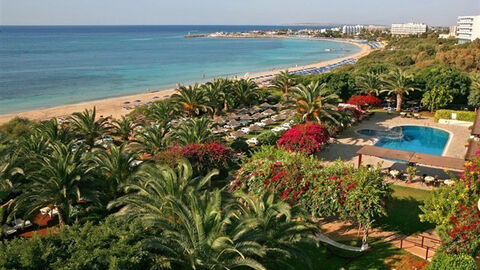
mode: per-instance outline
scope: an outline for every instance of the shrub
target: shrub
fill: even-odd
[[[266,145],[275,145],[280,137],[274,132],[270,130],[266,130],[268,131],[264,131],[257,137],[259,146]]]
[[[27,135],[31,133],[33,129],[35,122],[33,122],[26,118],[16,117],[4,124],[0,125],[0,132],[5,134],[7,138],[16,139],[19,137]]]
[[[435,114],[435,120],[438,122],[439,119],[452,119],[451,116],[452,112],[457,114],[457,116],[456,120],[463,121],[474,122],[476,114],[475,112],[465,111],[444,110],[437,110]]]
[[[234,151],[239,152],[248,152],[250,148],[245,138],[239,137],[241,138],[236,138],[230,145],[230,146]]]
[[[304,124],[298,125],[293,127],[283,134],[277,144],[282,147],[292,152],[300,152],[308,154],[312,154],[317,152],[321,150],[321,146],[325,144],[329,140],[329,135],[327,127],[317,123],[309,122]]]
[[[447,254],[442,251],[438,251],[435,255],[432,261],[426,270],[476,270],[477,266],[473,257],[463,254],[459,255],[451,254]]]
[[[378,106],[381,104],[381,100],[378,98],[370,94],[368,95],[361,95],[353,96],[349,99],[348,99],[347,103],[350,104],[359,106],[363,109],[368,109],[366,108]]]
[[[453,253],[457,254],[464,253],[472,255],[476,255],[478,253],[480,246],[480,219],[479,212],[476,205],[468,207],[461,205],[457,207],[457,213],[450,218],[454,226],[448,233],[450,239],[444,244],[448,253]]]
[[[356,108],[352,107],[340,107],[339,109],[338,107],[338,112],[352,117],[357,121],[363,120],[364,116],[364,112]]]
[[[201,173],[205,173],[213,169],[223,170],[229,167],[229,166],[232,161],[233,153],[232,149],[224,144],[215,142],[200,144],[191,144],[181,147],[176,146],[164,151],[159,154],[159,161],[170,166],[175,165],[179,159],[184,158],[188,159],[197,172]]]

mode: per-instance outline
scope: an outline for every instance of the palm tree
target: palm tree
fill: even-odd
[[[77,149],[75,145],[71,143],[67,145],[58,142],[51,145],[51,155],[45,155],[42,159],[38,161],[40,169],[28,175],[30,181],[29,188],[23,190],[23,193],[14,199],[13,204],[12,214],[17,214],[24,213],[26,218],[31,218],[38,214],[40,209],[49,205],[52,209],[58,209],[59,224],[61,227],[70,223],[70,209],[80,200],[88,200],[95,201],[97,197],[96,191],[89,186],[91,183],[91,172],[94,168],[90,164],[81,159],[85,152],[81,148]]]
[[[93,153],[94,155],[93,160],[96,166],[96,168],[109,187],[110,192],[112,197],[115,198],[118,192],[118,187],[126,184],[137,169],[135,162],[136,153],[132,151],[128,151],[125,143],[118,147],[112,144],[110,144],[106,150],[102,149],[98,149]]]
[[[104,118],[96,119],[96,108],[94,107],[92,111],[87,109],[83,112],[79,112],[73,113],[69,120],[73,129],[73,130],[80,139],[84,139],[89,146],[93,147],[96,140],[102,137],[108,130],[108,125],[107,125],[109,118]]]
[[[140,123],[139,123],[128,118],[124,116],[122,116],[120,120],[115,120],[111,123],[110,128],[109,134],[110,134],[118,139],[117,140],[121,143],[127,142],[133,135],[136,128],[140,126]]]
[[[320,85],[318,81],[316,82],[312,82],[306,86],[301,84],[291,90],[291,93],[296,103],[297,115],[304,121],[315,121],[322,123],[323,120],[328,119],[336,123],[339,122],[335,119],[340,115],[335,110],[336,108],[334,104],[340,101],[339,97],[335,94],[331,94],[324,84]]]
[[[149,106],[147,111],[146,114],[147,119],[153,121],[163,127],[167,125],[174,117],[174,109],[171,102],[168,100],[161,100],[163,101],[156,102]]]
[[[204,177],[199,177],[193,178],[193,168],[187,160],[181,159],[175,169],[170,168],[169,166],[157,164],[149,164],[141,167],[134,176],[135,181],[131,181],[123,186],[126,195],[125,195],[110,203],[108,208],[115,208],[121,206],[127,206],[117,214],[130,219],[141,218],[145,223],[152,224],[157,223],[166,213],[165,206],[168,202],[168,198],[173,198],[181,200],[186,200],[187,194],[191,191],[198,193],[205,188],[210,181],[212,177],[218,174],[217,170],[212,171]]]
[[[55,141],[59,141],[65,143],[66,143],[70,142],[73,138],[72,133],[70,129],[67,125],[61,124],[59,124],[56,118],[52,118],[52,119],[40,122],[39,124],[36,128],[36,132],[53,142]]]
[[[140,131],[136,133],[135,138],[136,149],[141,153],[143,153],[154,156],[162,151],[166,148],[166,137],[165,137],[169,130],[169,126],[165,127],[158,125],[152,125],[154,126],[145,127]]]
[[[380,90],[382,86],[380,76],[377,74],[373,72],[370,72],[366,73],[362,73],[358,75],[355,79],[355,83],[358,89],[362,92],[366,94],[378,95]]]
[[[211,177],[218,172],[215,171],[202,178],[192,178],[192,168],[187,161],[181,161],[176,171],[171,168],[160,165],[151,165],[141,169],[138,175],[138,183],[126,185],[126,195],[111,203],[108,208],[124,206],[117,214],[128,219],[139,218],[147,227],[156,229],[161,232],[160,237],[146,240],[145,245],[162,250],[166,261],[176,269],[234,269],[238,268],[249,269],[266,269],[253,258],[264,254],[262,246],[253,241],[240,241],[226,234],[226,229],[229,225],[233,207],[224,207],[225,203],[218,189],[208,193],[205,187]]]
[[[210,110],[208,106],[208,100],[205,92],[198,84],[194,84],[196,85],[186,87],[182,86],[176,89],[176,93],[171,96],[172,101],[177,107],[178,111],[185,114],[190,117],[199,116],[202,112],[206,112]]]
[[[305,218],[306,214],[297,204],[291,205],[271,192],[267,192],[258,196],[238,191],[233,195],[240,203],[235,206],[240,210],[235,215],[234,221],[235,227],[242,231],[235,235],[236,237],[245,241],[256,241],[266,248],[265,264],[271,265],[272,269],[282,265],[282,269],[289,268],[294,269],[290,262],[293,257],[299,257],[308,264],[310,264],[310,259],[299,247],[299,242],[306,242],[315,243],[314,235],[315,227]]]
[[[243,105],[248,106],[256,101],[258,97],[258,94],[256,90],[258,89],[257,85],[253,80],[247,79],[239,79],[241,80],[234,81],[232,87],[232,96],[236,101],[239,104]]]
[[[282,71],[276,75],[272,85],[271,84],[270,88],[282,91],[283,95],[287,95],[290,89],[298,84],[299,76],[293,73],[289,73],[288,70],[284,70],[286,71]]]
[[[210,119],[204,117],[202,118],[197,118],[189,119],[183,122],[175,129],[172,132],[170,140],[178,145],[183,146],[194,143],[200,144],[210,142],[217,141],[221,139],[221,135],[216,134],[212,132]]]
[[[8,193],[14,189],[17,184],[14,180],[19,176],[24,176],[24,171],[19,165],[17,159],[17,154],[13,151],[8,153],[0,159],[0,196],[2,192]]]
[[[381,92],[386,92],[390,95],[395,93],[397,101],[396,109],[399,113],[401,111],[403,99],[404,96],[409,94],[412,91],[416,90],[414,87],[414,80],[412,75],[407,73],[403,71],[399,68],[393,70],[384,77],[382,81],[385,89]]]
[[[213,117],[216,117],[219,111],[223,108],[227,111],[228,109],[228,102],[227,98],[231,85],[230,81],[226,79],[215,79],[214,81],[206,83],[204,86],[205,91],[209,102],[209,106],[213,109]]]

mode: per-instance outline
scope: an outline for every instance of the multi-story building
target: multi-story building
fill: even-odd
[[[392,24],[391,29],[391,34],[394,35],[412,35],[425,33],[427,30],[427,25],[423,23],[406,23],[402,24]]]
[[[352,34],[354,35],[360,33],[364,27],[363,25],[344,25],[342,28],[342,33],[344,34],[348,34],[348,35]]]
[[[477,16],[462,16],[458,17],[457,24],[457,38],[459,39],[459,43],[463,43],[475,40],[475,39],[480,38],[480,15],[475,15]]]

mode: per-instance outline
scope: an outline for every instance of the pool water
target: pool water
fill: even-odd
[[[364,129],[357,132],[361,134],[378,137],[380,139],[374,144],[377,146],[393,149],[416,152],[437,155],[442,155],[444,149],[449,139],[449,133],[439,129],[421,126],[399,126],[392,128],[389,132]]]

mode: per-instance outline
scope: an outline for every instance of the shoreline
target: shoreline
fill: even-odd
[[[90,101],[47,108],[30,110],[22,112],[5,114],[0,114],[0,124],[5,123],[16,117],[20,117],[27,118],[31,120],[45,120],[56,117],[64,117],[76,112],[82,111],[96,107],[98,116],[111,116],[114,118],[118,118],[131,112],[133,110],[127,110],[122,107],[135,105],[134,100],[141,100],[140,106],[148,101],[152,101],[153,97],[158,97],[155,101],[165,99],[167,95],[172,95],[175,91],[174,87],[169,89],[164,89],[152,92],[136,94]],[[366,44],[361,44],[347,40],[323,39],[311,39],[308,40],[321,40],[332,41],[351,44],[360,48],[360,51],[354,54],[325,61],[304,65],[261,72],[253,74],[249,74],[249,78],[268,75],[274,75],[284,70],[295,71],[307,68],[318,68],[339,62],[349,58],[358,59],[369,54],[373,50]],[[124,104],[125,101],[131,101],[129,105]]]

